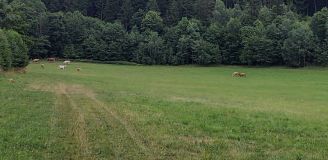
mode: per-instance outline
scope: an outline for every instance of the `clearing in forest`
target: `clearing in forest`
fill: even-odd
[[[37,64],[29,65],[27,74],[19,74],[9,73],[0,75],[0,142],[0,159],[327,159],[328,151],[328,110],[327,106],[328,102],[328,71],[324,68],[307,68],[303,69],[224,67],[205,67],[183,66],[179,67],[157,66],[134,66],[73,63],[66,70],[57,69],[58,64],[47,64],[44,70]],[[240,72],[247,73],[247,78],[231,77],[233,72]],[[14,79],[16,83],[9,83],[7,79]],[[83,69],[79,72],[75,71],[77,66]]]

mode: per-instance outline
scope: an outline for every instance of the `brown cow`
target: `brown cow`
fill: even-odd
[[[52,62],[52,63],[56,61],[56,58],[48,58],[47,60],[48,62]]]
[[[232,77],[240,77],[240,72],[234,72],[232,75]]]
[[[246,73],[240,73],[239,76],[242,77],[246,78]]]
[[[246,78],[246,73],[236,72],[235,72],[231,75],[234,77],[242,77]]]

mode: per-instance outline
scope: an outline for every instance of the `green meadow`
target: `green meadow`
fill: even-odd
[[[253,160],[257,159],[276,160],[328,159],[328,70],[324,68],[291,69],[285,68],[250,68],[229,66],[213,67],[179,66],[136,66],[75,63],[69,65],[67,70],[59,70],[56,64],[45,63],[45,69],[42,69],[40,64],[32,64],[28,66],[28,73],[22,74],[9,72],[0,74],[0,159],[8,160],[45,159],[83,159],[220,159]],[[247,73],[247,78],[235,78],[230,75],[236,71]],[[75,67],[81,67],[81,71],[77,72]],[[10,83],[11,78],[17,82]]]

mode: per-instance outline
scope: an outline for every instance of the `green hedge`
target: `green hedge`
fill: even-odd
[[[28,64],[28,49],[26,45],[23,40],[21,35],[15,31],[11,30],[4,30],[0,29],[0,70],[8,70],[12,68],[22,68],[27,66]]]

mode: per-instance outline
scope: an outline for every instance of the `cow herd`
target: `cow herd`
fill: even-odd
[[[58,66],[58,69],[63,70],[64,70],[68,67],[67,66],[71,64],[71,61],[67,60],[64,60],[66,61],[62,61],[64,62]],[[246,73],[238,72],[233,72],[232,75],[232,77],[239,77],[246,78]],[[50,63],[52,63],[56,62],[56,58],[49,58],[46,60]],[[38,63],[42,60],[38,59],[33,59],[32,62],[34,63]],[[12,79],[7,80],[11,83],[14,83],[17,82],[13,79]],[[47,68],[45,66],[45,64],[41,64],[41,68],[43,69]],[[77,72],[80,72],[82,68],[78,67],[76,69]],[[23,70],[19,70],[21,71],[19,72],[26,73],[26,69],[24,68]]]
[[[68,67],[66,66],[72,63],[70,62],[72,61],[66,60],[62,63],[64,64],[59,65],[58,68],[62,70],[64,70]],[[233,72],[232,77],[237,77],[246,78],[247,74],[246,73],[238,72]],[[54,58],[48,58],[47,61],[51,63],[56,61],[56,59]],[[39,59],[34,59],[33,62],[35,63],[37,63],[41,60]],[[82,69],[78,67],[77,69],[76,67],[76,71],[80,72],[81,70]],[[41,68],[44,69],[45,69],[45,65],[43,64],[41,64]]]
[[[56,62],[56,58],[47,58],[47,60],[49,63],[53,63]],[[42,60],[38,59],[33,59],[32,62],[34,63],[38,63]]]
[[[67,60],[64,60],[62,64],[58,65],[58,69],[63,70],[64,70],[68,67],[67,66],[71,64],[71,61]],[[56,62],[56,58],[47,58],[47,60],[49,63],[53,63]],[[33,59],[32,62],[34,63],[38,63],[42,60],[38,59]],[[79,68],[78,66],[76,69],[77,72],[80,72],[81,70],[80,66]],[[45,64],[41,64],[41,68],[44,69],[45,69]]]
[[[63,70],[64,70],[68,67],[67,66],[71,64],[71,61],[67,60],[63,61],[63,63],[58,65],[58,69]],[[27,69],[25,68],[18,68],[14,70],[15,72],[20,73],[25,73],[23,74],[27,73]],[[48,58],[46,59],[48,63],[54,63],[58,60],[55,58]],[[33,59],[32,62],[36,64],[40,63],[42,61],[39,59]],[[12,83],[16,83],[16,80],[11,78],[12,79],[8,79],[8,82]],[[44,64],[42,64],[40,65],[41,69],[46,69],[46,65]],[[76,71],[79,72],[81,71],[81,68],[80,67],[76,67]]]

